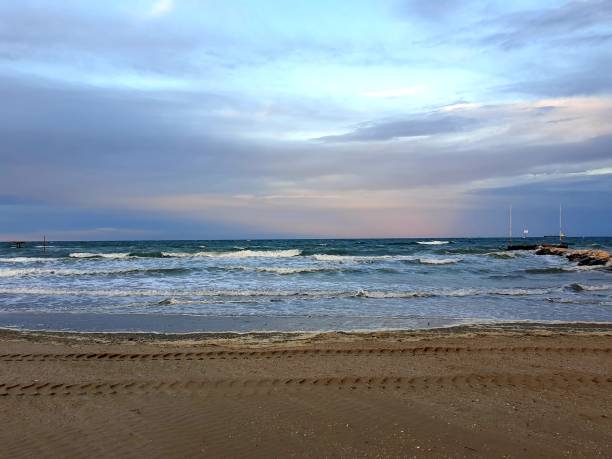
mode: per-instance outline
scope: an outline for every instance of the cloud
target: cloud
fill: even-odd
[[[494,45],[504,49],[510,49],[522,47],[539,42],[550,41],[560,37],[564,39],[569,47],[578,43],[582,40],[592,38],[594,33],[600,29],[597,35],[601,35],[601,27],[609,30],[612,26],[612,3],[606,0],[573,0],[556,7],[543,8],[519,11],[500,15],[483,21],[479,25],[494,31],[484,34],[480,39],[481,44]]]
[[[304,27],[321,12],[305,6],[311,16],[293,18],[285,10],[246,3],[239,9],[222,6],[203,16],[197,2],[180,3],[187,15],[171,14],[161,21],[143,20],[143,3],[98,11],[96,6],[25,1],[18,5],[0,4],[0,202],[5,232],[38,231],[43,224],[64,232],[72,225],[88,237],[97,228],[118,228],[112,236],[159,227],[159,237],[184,237],[274,235],[401,235],[467,228],[471,222],[451,223],[469,208],[493,213],[506,193],[530,183],[541,188],[564,179],[567,187],[548,187],[549,195],[570,196],[572,185],[584,189],[609,177],[605,171],[612,166],[612,89],[607,70],[611,66],[608,23],[610,7],[600,2],[570,2],[557,7],[522,11],[507,3],[485,8],[478,2],[408,2],[409,19],[376,15],[372,9],[356,3],[343,27]],[[448,40],[421,45],[425,35],[440,35],[439,17]],[[158,16],[169,13],[174,4],[146,2]],[[341,15],[335,4],[325,10],[325,20],[334,25]],[[256,8],[259,20],[243,23]]]
[[[514,82],[501,86],[497,89],[504,92],[551,97],[557,97],[578,96],[600,94],[608,94],[612,92],[612,79],[608,77],[608,70],[612,65],[612,54],[592,59],[584,64],[573,66],[566,71],[535,76],[529,79]]]
[[[246,117],[227,117],[220,114],[226,109],[245,114],[261,109],[255,102],[215,93],[159,91],[134,92],[128,89],[85,88],[37,80],[0,78],[0,98],[7,103],[0,108],[0,160],[0,193],[6,203],[16,198],[38,202],[104,203],[100,196],[107,196],[115,202],[146,194],[219,195],[286,196],[291,202],[305,205],[305,195],[322,207],[327,200],[351,207],[347,199],[333,199],[339,192],[408,188],[426,186],[467,186],[473,181],[525,174],[543,165],[557,168],[559,164],[589,164],[606,160],[610,146],[612,100],[599,98],[543,100],[533,103],[494,105],[460,104],[406,116],[404,120],[374,120],[356,127],[349,135],[324,138],[319,142],[287,141],[253,135],[277,119],[273,112],[263,121],[248,122]],[[300,120],[317,116],[315,111],[280,112],[280,130],[300,129]],[[396,142],[384,144],[376,141],[396,138]],[[266,199],[271,207],[279,199]],[[333,121],[324,117],[323,124]]]
[[[473,129],[477,124],[474,119],[462,116],[451,115],[427,114],[422,117],[405,120],[384,121],[366,124],[358,127],[352,131],[345,134],[326,136],[321,137],[315,140],[326,142],[357,142],[380,141],[402,138],[437,135],[451,133]]]
[[[165,15],[172,11],[174,8],[174,0],[158,0],[154,2],[149,11],[149,15],[157,17]]]
[[[323,136],[314,140],[331,143],[354,142],[371,142],[416,137],[430,137],[432,141],[440,140],[468,145],[480,144],[484,148],[503,148],[508,145],[516,144],[573,142],[584,139],[605,135],[612,132],[612,97],[573,97],[544,99],[534,101],[487,105],[481,104],[459,103],[442,106],[431,111],[411,114],[391,120],[373,120],[356,125],[352,130],[345,134]]]
[[[387,89],[372,91],[367,91],[360,94],[367,97],[382,98],[396,98],[401,97],[410,96],[422,93],[426,90],[426,86],[422,85],[418,85],[409,87]]]
[[[602,173],[593,175],[580,173],[574,174],[555,174],[550,178],[522,181],[492,188],[479,188],[468,193],[473,197],[474,208],[464,215],[462,223],[466,231],[483,234],[502,234],[508,218],[504,215],[509,205],[513,205],[514,217],[517,227],[528,227],[531,235],[537,236],[558,233],[558,213],[559,205],[563,205],[564,221],[563,227],[566,234],[572,237],[587,236],[608,236],[612,231],[612,221],[608,217],[612,212],[612,169],[606,174]],[[483,218],[484,215],[493,215],[493,218]]]
[[[401,14],[409,17],[414,16],[433,21],[439,21],[452,14],[457,12],[458,8],[466,8],[467,4],[470,3],[463,0],[438,0],[434,1],[414,0],[401,0],[397,6]]]

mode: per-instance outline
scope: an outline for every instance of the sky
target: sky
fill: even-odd
[[[0,239],[102,240],[115,239],[212,239],[302,237],[419,237],[502,236],[508,233],[508,208],[512,205],[515,234],[527,227],[532,235],[557,233],[559,205],[563,205],[567,235],[612,235],[612,0],[530,1],[432,0],[300,0],[285,2],[258,0],[166,0],[0,1]]]

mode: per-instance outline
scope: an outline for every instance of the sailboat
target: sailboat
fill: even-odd
[[[512,244],[512,206],[510,206],[509,211],[509,236],[508,241],[507,250],[533,250],[537,249],[537,245],[533,244]],[[528,234],[528,230],[524,228],[523,233],[523,239],[525,239],[527,234]]]
[[[559,208],[559,242],[556,244],[542,244],[545,246],[549,247],[568,248],[568,243],[563,240],[566,236],[562,229],[563,225],[563,214],[562,205],[560,205]],[[557,237],[555,236],[544,236],[547,237]]]
[[[562,205],[560,205],[559,208],[559,242],[558,247],[563,248],[568,248],[568,244],[563,241],[563,239],[565,235],[562,229]]]

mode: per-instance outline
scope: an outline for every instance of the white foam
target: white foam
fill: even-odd
[[[357,297],[374,298],[406,298],[429,297],[458,297],[481,296],[493,295],[512,296],[518,296],[537,295],[551,292],[547,289],[503,289],[491,290],[469,289],[457,289],[453,290],[442,290],[420,291],[403,291],[393,292],[360,290],[353,295]]]
[[[289,249],[285,250],[269,250],[265,251],[243,250],[232,252],[197,252],[193,253],[183,252],[162,252],[162,255],[166,257],[204,257],[227,258],[248,258],[253,257],[276,258],[282,258],[299,256],[302,252],[297,249]]]
[[[47,269],[27,268],[22,269],[0,269],[0,278],[5,277],[19,277],[31,275],[43,275],[54,274],[60,271],[74,271],[72,270],[59,270]]]
[[[69,253],[69,257],[74,258],[99,258],[120,259],[127,258],[131,255],[128,253],[95,253],[79,252]]]
[[[488,295],[487,294],[507,296],[515,296],[538,295],[551,293],[551,289],[537,288],[531,289],[511,288],[508,289],[500,289],[488,291],[484,291],[484,292],[480,294]]]
[[[25,263],[38,262],[53,261],[57,259],[55,258],[29,257],[14,257],[10,258],[0,258],[0,262],[13,263]]]
[[[436,294],[432,292],[420,291],[398,292],[371,291],[364,290],[359,290],[352,296],[358,297],[378,299],[403,298],[427,297],[436,296]]]
[[[449,258],[444,259],[430,258],[419,258],[419,262],[423,264],[437,265],[441,265],[454,264],[461,262],[462,260],[457,258],[453,259]]]
[[[318,261],[331,262],[356,262],[359,257],[354,256],[340,255],[317,254],[313,254],[311,258]]]
[[[603,269],[601,265],[588,266],[588,265],[579,266],[581,265],[574,265],[572,266],[560,267],[563,271],[570,272],[592,271],[595,271]]]
[[[320,254],[314,254],[309,257],[317,261],[343,263],[370,263],[380,261],[390,261],[415,260],[415,256],[393,255],[380,255],[364,256],[342,255]]]
[[[217,297],[221,296],[236,297],[276,297],[280,296],[284,297],[295,296],[321,296],[343,294],[340,292],[308,291],[310,292],[284,291],[262,290],[195,290],[191,291],[159,290],[99,290],[67,289],[30,288],[24,287],[16,287],[14,288],[0,288],[0,294],[30,294],[34,295],[87,296],[114,297],[154,297],[158,296],[167,297],[185,296],[194,297]]]
[[[579,284],[582,289],[588,291],[601,291],[612,290],[612,284],[589,285],[585,285]]]
[[[191,291],[177,290],[95,290],[30,288],[16,287],[12,288],[0,288],[0,294],[24,294],[52,296],[88,296],[111,297],[162,297],[166,298],[179,297],[299,297],[337,298],[344,297],[385,298],[443,297],[457,297],[494,295],[511,296],[522,296],[548,294],[561,289],[495,289],[491,290],[477,289],[432,290],[428,291],[369,291],[365,290],[351,291],[291,291],[259,290],[195,290]],[[603,286],[589,286],[584,290],[601,290]],[[605,289],[612,289],[612,285],[607,285]]]
[[[432,241],[417,241],[417,244],[424,245],[443,245],[448,244],[451,242],[449,241],[434,240]]]
[[[89,276],[102,275],[125,274],[148,272],[162,272],[166,271],[171,272],[176,270],[176,268],[146,268],[124,269],[87,270],[71,269],[28,268],[22,268],[20,269],[0,269],[0,278],[5,277],[43,276],[47,275],[56,276]]]
[[[260,272],[268,272],[286,275],[289,274],[307,273],[314,272],[329,271],[329,268],[319,267],[263,267],[258,267],[253,270]],[[246,270],[250,270],[250,268],[246,267],[240,267]]]

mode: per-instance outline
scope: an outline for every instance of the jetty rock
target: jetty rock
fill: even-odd
[[[574,250],[570,249],[551,246],[539,246],[535,253],[539,255],[550,255],[565,256],[568,260],[576,262],[580,266],[604,266],[612,268],[612,254],[604,250],[600,250],[578,249]]]

